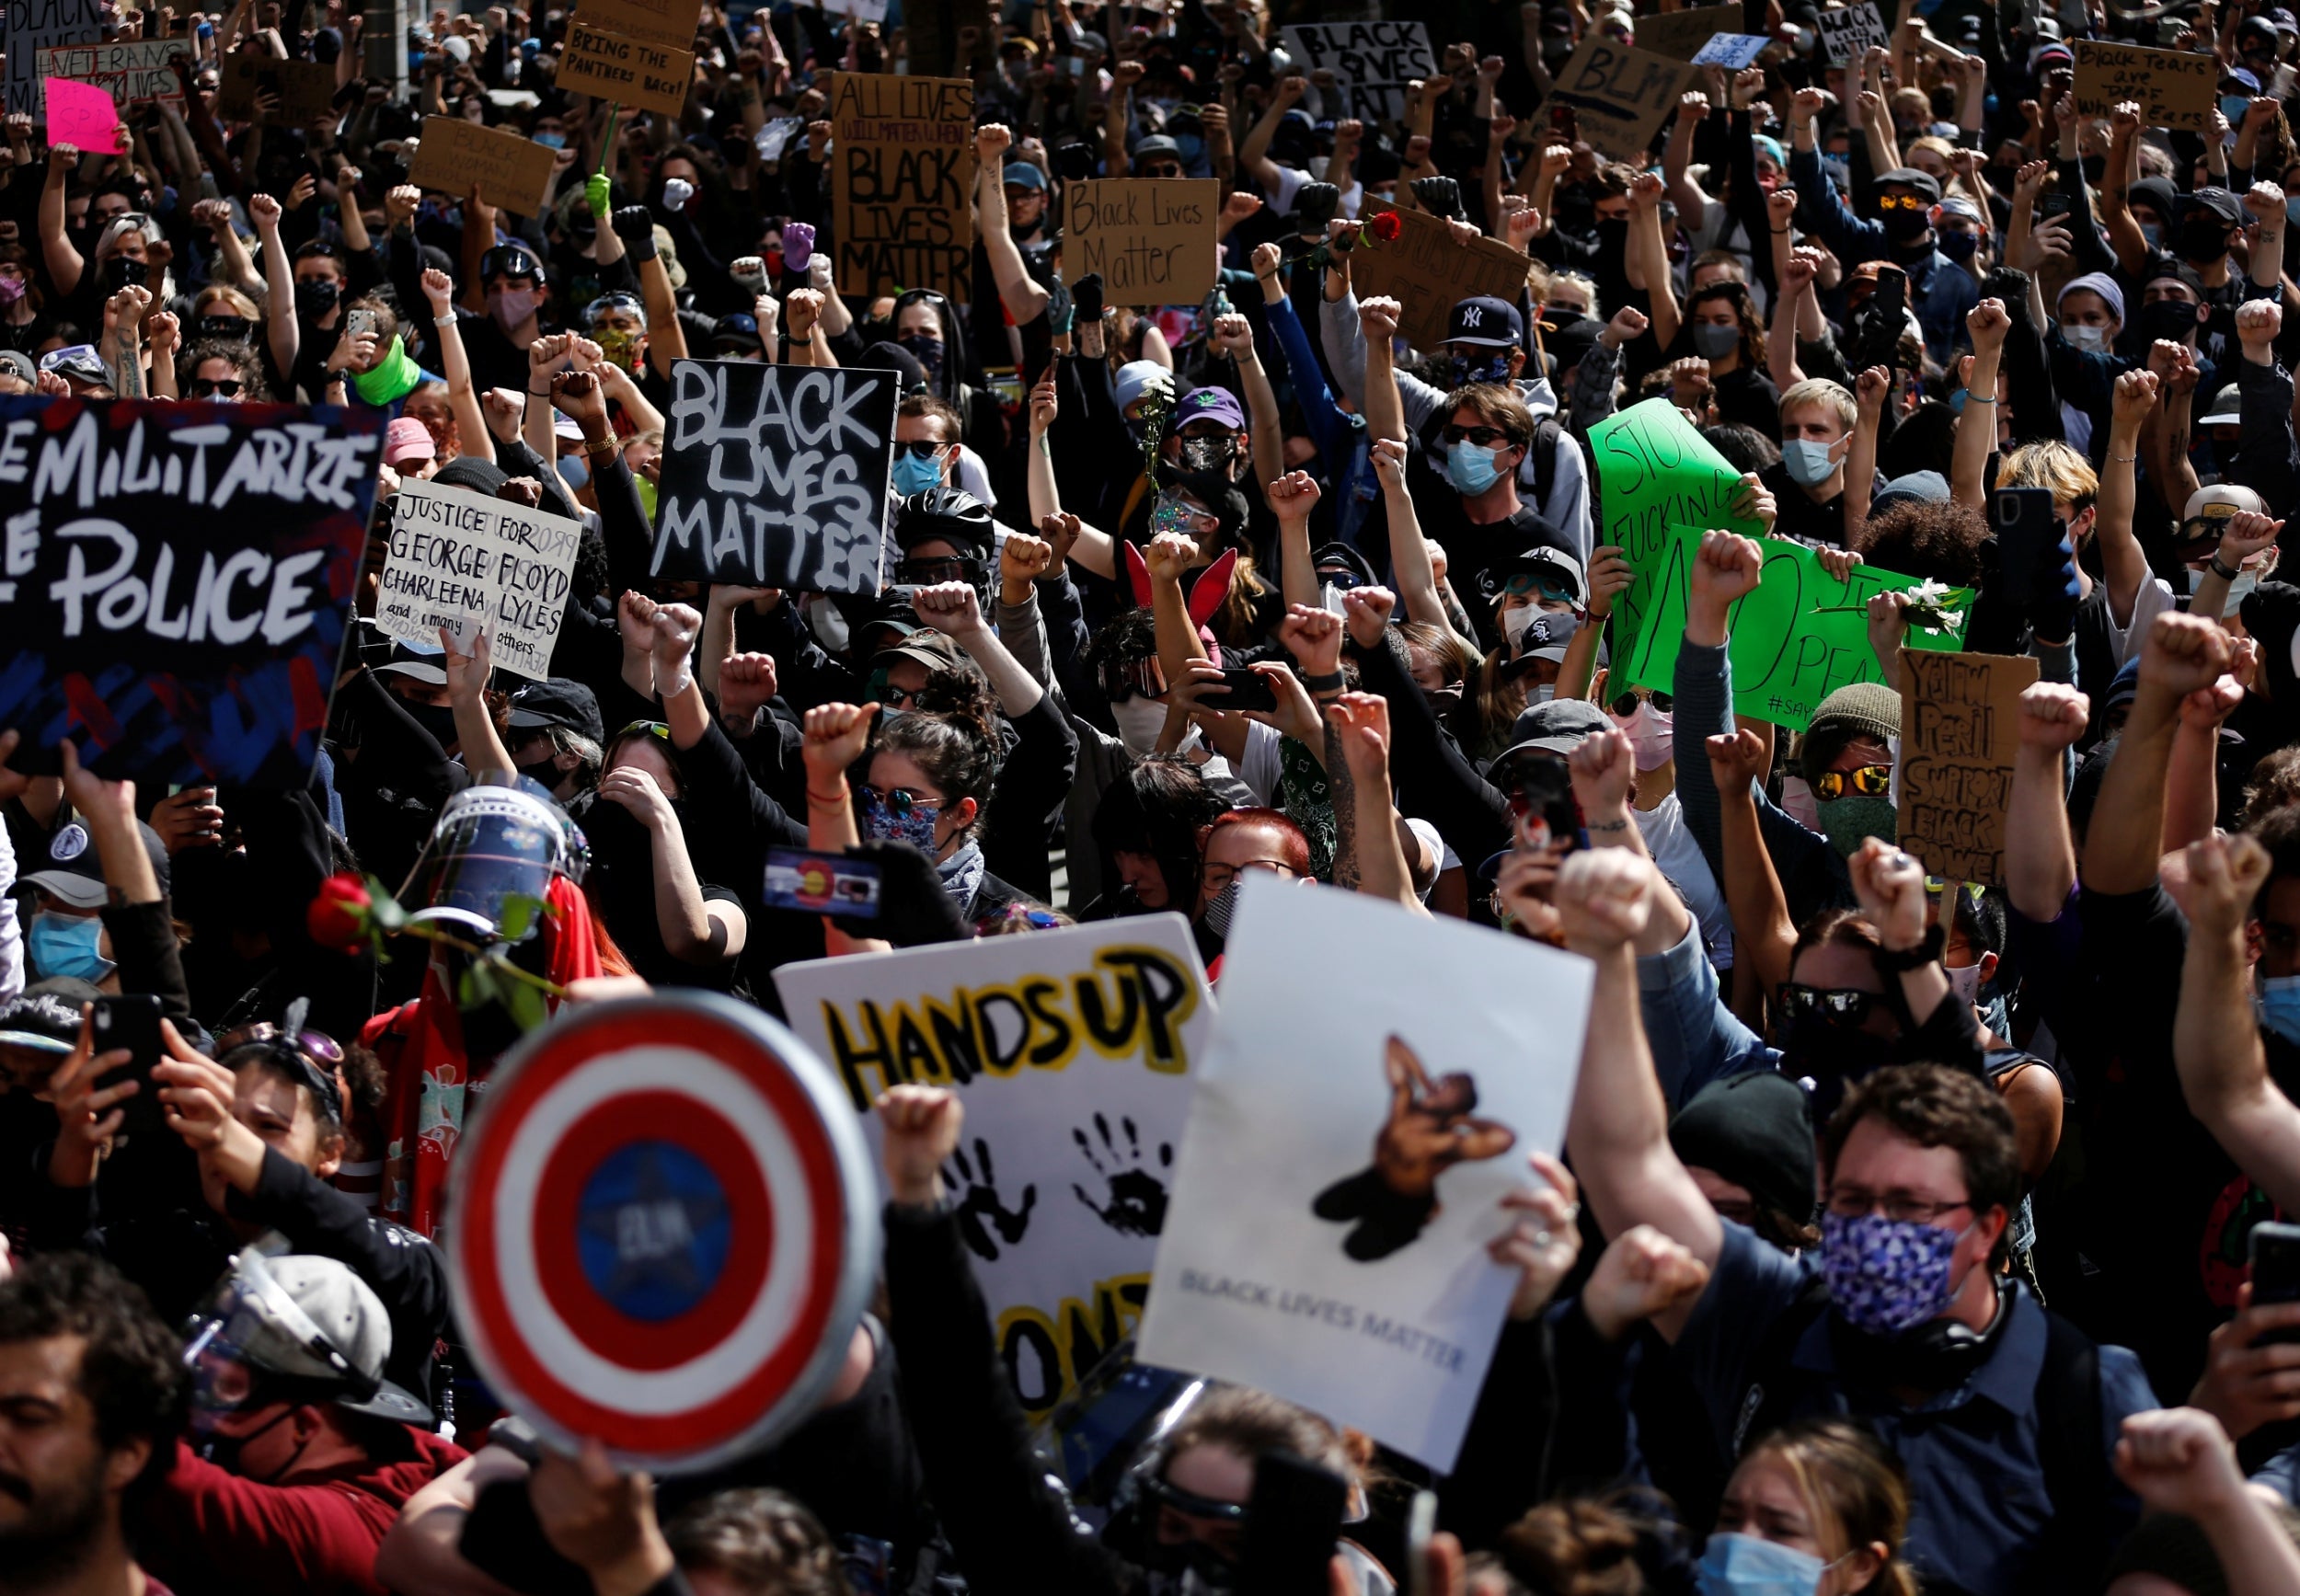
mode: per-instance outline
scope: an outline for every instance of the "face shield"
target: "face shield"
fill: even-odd
[[[244,1250],[186,1325],[184,1361],[192,1376],[191,1421],[196,1432],[226,1441],[245,1441],[246,1435],[234,1418],[283,1400],[292,1406],[328,1401],[362,1414],[413,1424],[429,1424],[431,1416],[422,1402],[364,1369],[307,1313],[276,1271],[286,1267],[351,1279],[342,1266],[328,1260],[277,1256],[286,1245],[275,1234]],[[339,1284],[338,1292],[365,1292],[366,1313],[380,1326],[385,1310],[363,1285]],[[381,1369],[381,1349],[371,1360]]]
[[[446,804],[398,897],[402,903],[419,905],[410,914],[411,923],[443,923],[486,939],[502,936],[507,905],[516,899],[546,902],[554,875],[581,883],[589,852],[580,831],[531,779],[489,772],[481,783],[453,796]],[[515,915],[512,922],[532,925],[538,916],[531,908],[522,922]]]

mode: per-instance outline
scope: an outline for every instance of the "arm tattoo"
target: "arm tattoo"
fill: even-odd
[[[1340,733],[1332,720],[1323,720],[1327,778],[1336,827],[1336,839],[1331,884],[1349,890],[1357,890],[1361,877],[1356,834],[1357,821],[1354,780],[1343,754]]]

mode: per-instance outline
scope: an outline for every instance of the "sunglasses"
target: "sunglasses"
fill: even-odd
[[[1345,566],[1321,570],[1317,573],[1320,581],[1340,591],[1350,591],[1361,585],[1358,574]]]
[[[897,458],[906,455],[922,460],[934,458],[949,446],[945,443],[930,441],[917,441],[906,442],[898,441],[894,446]]]
[[[1615,715],[1625,718],[1635,714],[1640,701],[1649,701],[1656,711],[1668,714],[1673,711],[1673,699],[1671,695],[1658,691],[1645,692],[1633,689],[1612,699],[1611,709]]]
[[[983,573],[983,562],[957,557],[931,557],[923,558],[907,558],[898,562],[898,577],[901,581],[914,585],[930,585],[956,581],[976,583]]]
[[[635,735],[645,734],[667,741],[671,738],[671,730],[666,723],[649,719],[639,719],[629,722],[616,733],[615,741]]]
[[[1105,658],[1098,668],[1098,682],[1110,703],[1116,705],[1135,697],[1160,698],[1167,692],[1167,683],[1159,661],[1154,654],[1129,660]]]
[[[1882,796],[1890,790],[1892,766],[1883,764],[1873,764],[1859,767],[1848,773],[1832,771],[1823,773],[1814,779],[1812,787],[1817,798],[1832,800],[1844,796],[1848,788],[1861,796]]]
[[[1879,196],[1876,202],[1880,210],[1923,211],[1928,208],[1929,202],[1920,196],[1913,194],[1890,194]]]
[[[203,398],[219,394],[227,398],[237,397],[242,391],[243,384],[239,379],[216,379],[194,378],[190,385],[190,397]]]
[[[1820,988],[1790,982],[1783,983],[1779,991],[1780,1007],[1792,1019],[1809,1016],[1843,1028],[1853,1029],[1864,1025],[1880,994],[1859,990]]]
[[[1448,447],[1465,441],[1481,448],[1513,443],[1517,441],[1502,429],[1483,425],[1466,428],[1449,424],[1441,430],[1440,438]]]
[[[217,1038],[217,1056],[220,1060],[243,1048],[260,1047],[299,1083],[312,1092],[324,1119],[339,1122],[343,1119],[346,1088],[341,1074],[345,1055],[339,1044],[325,1033],[300,1028],[301,1016],[307,1005],[302,999],[291,1006],[290,1019],[300,1026],[292,1034],[272,1022],[259,1022],[238,1028]]]
[[[906,788],[897,788],[883,792],[874,787],[866,786],[860,790],[863,800],[868,807],[884,811],[898,821],[906,819],[915,812],[932,816],[938,814],[943,800],[922,798]]]
[[[1181,169],[1179,165],[1172,163],[1155,163],[1143,167],[1143,175],[1147,178],[1168,178],[1181,177]]]
[[[894,687],[885,671],[874,672],[867,685],[870,699],[895,709],[907,710],[914,707],[923,694],[923,690],[907,690]]]

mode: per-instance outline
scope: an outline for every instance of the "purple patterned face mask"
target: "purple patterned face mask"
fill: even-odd
[[[938,802],[916,799],[901,788],[882,798],[875,790],[867,787],[862,790],[863,831],[871,839],[903,843],[914,846],[933,858],[939,849],[934,833],[942,805]]]
[[[1870,1335],[1892,1336],[1938,1315],[1953,1295],[1949,1273],[1954,1250],[1965,1233],[1920,1223],[1892,1220],[1880,1213],[1849,1218],[1828,1211],[1822,1220],[1822,1252],[1823,1270],[1835,1309],[1855,1327]]]

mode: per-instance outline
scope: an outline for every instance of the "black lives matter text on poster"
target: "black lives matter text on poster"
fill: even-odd
[[[184,405],[20,396],[0,398],[0,725],[23,734],[16,768],[52,767],[58,741],[70,737],[99,775],[152,782],[300,786],[308,779],[327,718],[365,540],[385,421],[380,412],[336,408]]]
[[[1293,25],[1283,29],[1289,50],[1304,75],[1326,69],[1350,96],[1349,114],[1371,123],[1402,119],[1409,83],[1437,75],[1437,63],[1421,22],[1374,21]]]
[[[876,371],[684,361],[674,362],[659,496],[654,575],[826,592],[873,593],[879,591],[897,391],[895,374]]]
[[[44,91],[40,64],[44,52],[66,45],[96,45],[102,38],[102,19],[98,0],[6,0],[0,4],[0,53],[5,53],[6,113],[26,113],[37,119],[44,116]]]
[[[831,121],[834,281],[841,293],[876,297],[916,288],[934,288],[959,304],[971,298],[972,228],[970,197],[975,173],[973,86],[968,80],[836,73],[829,75],[827,120]]]

